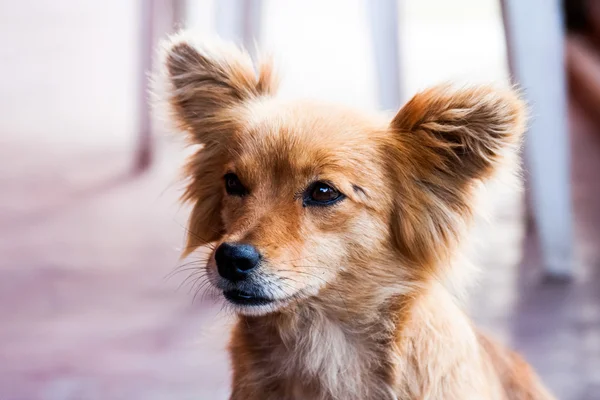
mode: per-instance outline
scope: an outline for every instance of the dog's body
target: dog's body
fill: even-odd
[[[345,313],[345,305],[339,303],[337,311],[330,311],[327,306],[315,304],[302,310],[300,314],[267,316],[262,318],[242,317],[234,331],[231,349],[234,371],[233,399],[506,399],[551,399],[527,364],[516,355],[497,345],[475,331],[470,322],[454,303],[452,297],[442,288],[433,285],[421,297],[405,304],[400,300],[385,311],[375,308],[369,311],[361,306],[344,321],[340,322],[339,313]]]
[[[234,371],[231,399],[551,399],[525,362],[477,332],[446,285],[459,283],[466,270],[456,261],[457,249],[472,216],[475,187],[515,154],[524,128],[524,107],[513,91],[482,88],[458,90],[442,86],[416,95],[391,121],[335,106],[310,102],[281,102],[274,98],[276,83],[270,65],[261,65],[257,73],[248,56],[230,45],[198,43],[179,34],[164,47],[168,101],[178,124],[201,149],[190,160],[186,173],[190,180],[184,199],[193,203],[186,254],[209,242],[219,243],[205,266],[211,285],[223,293],[239,315],[230,346]]]

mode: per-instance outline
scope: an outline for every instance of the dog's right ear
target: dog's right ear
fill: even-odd
[[[166,85],[165,90],[172,117],[178,128],[191,134],[192,142],[205,144],[221,140],[231,129],[231,121],[227,111],[259,96],[274,94],[277,87],[277,80],[274,75],[272,65],[268,63],[261,64],[257,72],[249,55],[234,45],[214,39],[209,41],[199,41],[184,33],[179,33],[166,40],[162,46],[163,81]]]

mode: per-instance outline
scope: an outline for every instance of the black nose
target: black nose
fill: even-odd
[[[260,259],[260,255],[254,246],[248,244],[234,243],[222,243],[217,249],[215,255],[215,259],[218,271],[221,276],[231,281],[236,282],[245,279],[249,272],[258,266]]]

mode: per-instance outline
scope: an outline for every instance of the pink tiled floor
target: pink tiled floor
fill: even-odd
[[[2,166],[26,164],[2,174],[2,203],[0,220],[0,399],[173,399],[224,398],[227,378],[223,345],[225,320],[208,303],[192,302],[188,286],[177,289],[184,275],[167,276],[178,263],[176,249],[183,234],[183,219],[176,207],[177,187],[172,185],[173,169],[167,162],[165,153],[152,171],[140,176],[129,175],[127,154],[104,149],[100,151],[79,149],[77,155],[52,153],[51,149],[3,148]]]

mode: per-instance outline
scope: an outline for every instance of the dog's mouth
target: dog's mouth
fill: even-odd
[[[262,306],[273,303],[276,300],[269,298],[254,293],[238,290],[224,290],[223,293],[224,297],[230,302],[236,305],[245,306]]]

